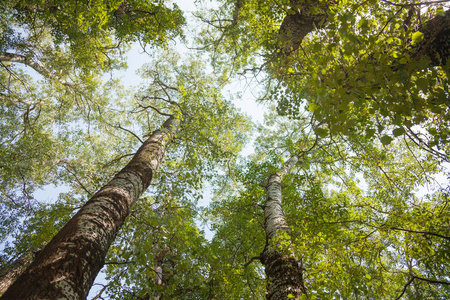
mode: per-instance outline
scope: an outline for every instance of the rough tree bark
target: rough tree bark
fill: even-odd
[[[37,250],[27,252],[14,261],[9,263],[4,264],[0,269],[0,295],[2,295],[9,287],[23,272],[32,262],[35,258],[38,253],[43,249],[41,248],[35,249]]]
[[[425,57],[429,57],[431,66],[446,66],[447,61],[450,57],[450,10],[447,10],[444,15],[438,15],[428,21],[420,26],[419,31],[424,33],[424,38],[418,46],[414,56],[417,61]]]
[[[320,3],[317,1],[310,1],[290,0],[290,13],[287,14],[282,23],[278,32],[279,48],[281,54],[286,57],[299,48],[305,36],[317,28],[318,30],[325,25],[327,21],[327,16],[326,11],[329,4]],[[324,13],[314,14],[309,11],[314,5],[324,11]]]
[[[260,257],[262,263],[265,267],[265,271],[267,280],[266,299],[274,300],[283,299],[297,299],[305,293],[301,267],[293,252],[290,236],[290,230],[285,218],[282,206],[282,188],[281,184],[282,180],[299,160],[298,156],[292,156],[286,163],[278,173],[270,175],[266,184],[266,192],[267,196],[264,209],[265,221],[266,244],[265,248]]]
[[[109,247],[114,240],[117,233],[129,213],[130,208],[139,198],[149,185],[165,153],[166,145],[171,139],[179,124],[180,120],[170,116],[161,128],[153,132],[138,150],[130,162],[108,183],[97,192],[60,231],[46,246],[34,261],[5,293],[1,299],[85,299],[96,276],[104,264],[104,260]]]

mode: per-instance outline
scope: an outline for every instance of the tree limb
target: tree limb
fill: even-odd
[[[32,68],[37,72],[43,76],[52,79],[69,88],[72,90],[76,90],[73,84],[66,81],[60,78],[49,71],[45,68],[28,57],[23,55],[10,53],[6,52],[0,52],[0,61],[20,63],[24,64]]]

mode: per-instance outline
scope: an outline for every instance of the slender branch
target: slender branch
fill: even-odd
[[[422,149],[432,154],[433,155],[438,157],[446,161],[450,160],[448,156],[446,154],[439,152],[435,150],[431,147],[423,140],[419,137],[417,133],[414,132],[411,128],[407,127],[405,128],[409,131],[404,132],[414,143]]]
[[[23,55],[10,53],[6,52],[1,52],[0,55],[0,61],[3,61],[21,63],[26,65],[32,68],[37,72],[46,77],[53,79],[57,81],[61,84],[73,90],[75,90],[75,89],[74,85],[60,78],[49,71],[45,68],[28,57]]]
[[[416,279],[430,283],[435,284],[439,284],[450,285],[450,282],[437,280],[430,279],[419,277],[414,275],[414,276],[411,277],[405,285],[402,292],[395,300],[399,300],[404,294],[409,285]]]
[[[168,89],[170,89],[174,91],[179,92],[179,89],[175,87],[170,86],[166,84],[160,80],[158,78],[157,82],[159,85],[164,87]]]
[[[442,238],[448,240],[450,240],[450,237],[436,233],[425,231],[421,231],[408,229],[392,226],[377,226],[370,224],[365,224],[367,225],[374,228],[381,229],[389,229],[407,232],[414,233],[422,234],[426,235],[430,235]]]
[[[29,101],[22,99],[13,97],[9,95],[3,94],[5,93],[0,93],[0,99],[2,99],[4,101],[8,101],[8,100],[14,103],[20,103],[24,104],[28,106],[33,106],[44,100],[48,99],[47,98],[37,101]]]
[[[405,293],[408,286],[412,283],[415,278],[416,277],[411,277],[411,278],[405,285],[402,292],[395,300],[397,300],[401,299],[401,298],[404,294]]]
[[[422,170],[423,173],[426,179],[428,185],[429,177],[421,162],[419,160],[412,149],[411,149],[410,145],[409,145],[405,135],[403,135],[403,137],[405,144],[407,147],[409,151]]]
[[[391,187],[394,189],[396,188],[402,192],[403,192],[403,190],[395,181],[391,179],[387,173],[381,166],[382,165],[378,165],[378,167],[380,170],[384,175],[388,181]]]
[[[2,62],[0,58],[0,62],[1,66],[5,68],[9,74],[8,83],[8,88],[7,86],[8,91],[10,91],[11,79],[11,77],[13,77],[17,79],[24,87],[29,93],[30,91],[26,83],[19,77],[9,68],[4,63],[3,65],[3,60]]]
[[[108,288],[109,284],[105,285],[102,285],[102,289],[98,292],[96,296],[94,296],[91,300],[103,299],[102,296],[102,295],[107,288]],[[101,284],[96,284],[99,285]]]
[[[419,231],[407,229],[396,227],[390,227],[390,229],[396,230],[413,233],[417,233],[421,234],[430,235],[442,238],[448,240],[450,240],[450,237],[448,236],[443,235],[431,232],[423,231]]]
[[[124,158],[131,156],[132,156],[136,153],[129,153],[131,154],[127,154],[121,155],[121,156],[114,159],[105,164],[104,167],[111,165],[114,163],[119,161]]]
[[[112,261],[108,261],[110,262],[105,262],[105,265],[120,265],[132,263],[135,263],[135,261],[128,261],[120,262]]]
[[[123,128],[119,123],[117,127],[118,127],[118,128],[123,130],[131,134],[136,138],[142,143],[144,143],[135,133],[125,128]]]
[[[261,257],[259,256],[255,257],[252,257],[246,264],[245,262],[244,268],[247,268],[253,261],[257,260],[261,260]]]
[[[146,105],[148,106],[141,106],[145,108],[150,108],[156,111],[158,114],[170,117],[171,116],[173,115],[162,112],[157,108],[151,105]]]
[[[390,5],[401,7],[409,7],[416,6],[431,5],[441,3],[450,2],[450,0],[444,0],[432,1],[416,3],[404,4],[395,3],[387,0],[381,0],[381,1]]]
[[[401,7],[386,23],[385,25],[380,31],[377,35],[376,38],[378,38],[383,32],[390,22],[403,10],[403,7]]]
[[[430,283],[437,284],[450,285],[450,282],[446,281],[443,281],[431,279],[424,278],[416,276],[413,276],[413,278],[423,281]]]
[[[69,166],[73,169],[75,168],[69,164],[71,163],[67,162],[64,165],[63,163],[64,170],[65,168],[67,172],[73,176],[80,187],[90,196],[91,196],[94,194],[86,188],[81,182],[78,177],[75,173],[76,172],[71,171],[68,167]]]

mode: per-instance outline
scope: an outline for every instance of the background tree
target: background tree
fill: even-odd
[[[444,297],[448,292],[449,283],[442,272],[447,260],[442,254],[448,250],[448,234],[445,224],[448,218],[446,191],[438,186],[431,175],[440,171],[439,162],[428,160],[427,155],[407,140],[389,146],[367,144],[364,137],[352,136],[353,141],[342,137],[322,138],[312,150],[304,155],[297,165],[282,181],[282,207],[289,230],[278,231],[282,235],[274,241],[288,242],[276,249],[292,249],[292,255],[299,260],[298,265],[303,273],[305,290],[308,297],[320,299],[337,297],[356,298],[364,295],[374,299],[399,298],[403,295],[422,295],[426,297]],[[234,297],[263,298],[265,285],[262,265],[257,262],[264,256],[265,240],[264,234],[266,217],[263,213],[266,204],[264,182],[269,174],[274,174],[287,156],[313,144],[315,135],[311,123],[296,127],[296,122],[279,120],[272,118],[258,142],[255,157],[224,179],[208,214],[217,230],[214,240],[221,245],[220,263],[225,270],[232,257],[235,278],[222,281],[222,290],[236,293]],[[430,193],[422,196],[416,193],[418,187],[428,186]],[[231,188],[237,191],[230,196],[226,191]],[[300,139],[302,128],[307,138]],[[444,264],[429,264],[438,260]],[[302,142],[292,144],[292,139]],[[241,288],[232,288],[237,283]],[[269,289],[267,297],[271,296]]]
[[[446,159],[445,151],[438,151],[447,145],[448,127],[448,43],[449,13],[443,2],[417,4],[401,1],[364,2],[360,1],[318,2],[283,1],[275,3],[271,1],[223,1],[221,6],[202,18],[208,25],[202,34],[205,48],[211,50],[218,66],[237,73],[264,70],[268,73],[265,98],[276,102],[278,113],[296,118],[305,107],[314,113],[317,120],[323,121],[318,131],[323,136],[330,132],[347,134],[351,131],[357,130],[369,137],[377,137],[386,145],[394,138],[405,134],[417,144],[421,144],[436,156]],[[427,129],[428,135],[415,129],[414,124]],[[224,62],[228,59],[233,61],[231,70]]]

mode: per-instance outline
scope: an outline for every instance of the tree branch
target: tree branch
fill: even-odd
[[[414,233],[422,234],[426,235],[430,235],[442,238],[448,240],[450,240],[450,237],[436,233],[425,231],[420,231],[408,229],[392,226],[377,226],[369,224],[365,224],[367,225],[374,228],[381,229],[389,229],[407,232]]]
[[[430,283],[435,284],[439,284],[450,285],[450,282],[437,280],[430,279],[419,277],[414,275],[414,276],[411,277],[405,285],[402,292],[395,300],[399,300],[403,296],[406,291],[407,287],[416,279]]]
[[[118,128],[123,130],[131,134],[136,138],[142,143],[144,143],[135,133],[125,128],[123,128],[119,123],[117,127],[118,127]]]
[[[120,265],[132,263],[135,263],[135,261],[126,261],[122,262],[108,261],[110,262],[105,262],[105,265]]]
[[[412,283],[415,278],[416,277],[412,277],[405,285],[402,292],[395,300],[397,300],[401,299],[401,298],[406,291],[407,287]]]
[[[248,267],[253,261],[257,260],[261,260],[261,257],[259,256],[255,257],[252,257],[246,264],[245,262],[244,268]]]
[[[450,2],[450,0],[444,0],[432,1],[416,3],[404,4],[395,3],[387,0],[381,0],[381,1],[390,5],[401,7],[409,7],[416,6],[431,5],[441,3]]]
[[[450,241],[450,237],[435,233],[431,232],[423,231],[419,231],[407,229],[396,227],[390,227],[390,229],[396,230],[413,233],[417,233],[426,235],[430,235],[442,238]]]
[[[25,64],[26,65],[32,68],[37,72],[43,76],[52,79],[69,88],[72,90],[76,90],[75,89],[74,85],[62,79],[50,72],[45,68],[28,57],[23,55],[10,53],[6,52],[0,52],[0,61],[12,62]]]

